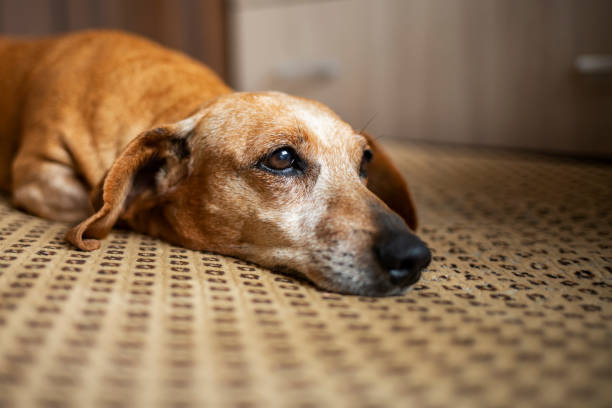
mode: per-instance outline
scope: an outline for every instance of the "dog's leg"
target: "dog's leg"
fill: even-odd
[[[80,221],[90,215],[92,211],[88,198],[87,190],[84,184],[77,176],[73,169],[65,164],[37,158],[27,157],[22,157],[18,155],[13,165],[13,201],[15,205],[41,217],[53,220],[72,222]]]

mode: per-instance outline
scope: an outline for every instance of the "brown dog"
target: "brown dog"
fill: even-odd
[[[82,250],[94,250],[119,220],[134,229],[189,248],[212,251],[249,260],[274,270],[300,274],[326,290],[366,295],[394,295],[416,282],[431,258],[428,248],[407,228],[416,229],[415,211],[404,179],[371,137],[358,133],[320,103],[275,92],[234,93],[209,70],[194,60],[135,36],[111,31],[91,31],[37,40],[0,39],[0,187],[12,191],[14,204],[44,218],[81,223],[67,232],[66,239]]]

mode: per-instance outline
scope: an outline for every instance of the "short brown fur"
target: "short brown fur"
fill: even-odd
[[[414,207],[402,176],[370,135],[359,135],[322,104],[278,93],[234,93],[211,70],[186,56],[136,36],[114,31],[90,31],[41,39],[0,38],[0,187],[12,192],[14,204],[44,218],[80,223],[66,233],[66,239],[82,250],[94,250],[118,221],[134,229],[189,248],[210,250],[251,260],[264,266],[294,269],[324,288],[352,293],[383,294],[393,291],[380,283],[371,256],[359,255],[370,245],[376,229],[374,212],[396,211],[412,229],[417,228]],[[256,166],[268,152],[286,144],[301,153],[310,164],[301,177],[279,177]],[[368,273],[365,283],[355,284],[327,276],[325,270],[331,268],[316,254],[341,246],[334,237],[349,242],[351,256],[367,265],[358,270],[341,270],[337,274]],[[356,171],[365,145],[375,153],[366,190]],[[311,233],[309,224],[319,224],[333,214],[333,219],[317,235]],[[327,217],[318,213],[321,207],[330,206]],[[353,235],[357,227],[367,233]]]

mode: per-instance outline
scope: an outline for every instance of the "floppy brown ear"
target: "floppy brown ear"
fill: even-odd
[[[394,211],[401,216],[412,230],[416,230],[417,226],[417,222],[416,211],[406,182],[401,173],[393,163],[390,158],[384,151],[378,142],[367,132],[360,133],[367,139],[373,155],[372,159],[368,166],[368,176],[367,187],[383,201]]]
[[[201,116],[194,116],[172,125],[162,126],[142,133],[128,144],[109,169],[104,179],[92,193],[91,200],[96,212],[91,216],[67,232],[65,238],[78,248],[89,251],[98,249],[101,243],[97,240],[106,236],[120,217],[154,207],[163,194],[186,176],[189,154],[188,137]]]

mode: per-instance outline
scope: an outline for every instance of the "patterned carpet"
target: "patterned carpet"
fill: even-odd
[[[4,196],[0,201],[0,407],[540,407],[612,407],[612,166],[535,155],[425,146],[392,146],[390,152],[407,175],[420,212],[420,235],[431,247],[435,258],[418,285],[403,297],[371,298],[338,295],[319,291],[303,282],[269,272],[239,260],[183,249],[127,231],[115,231],[98,252],[83,253],[62,241],[67,225],[42,220],[12,209]]]

